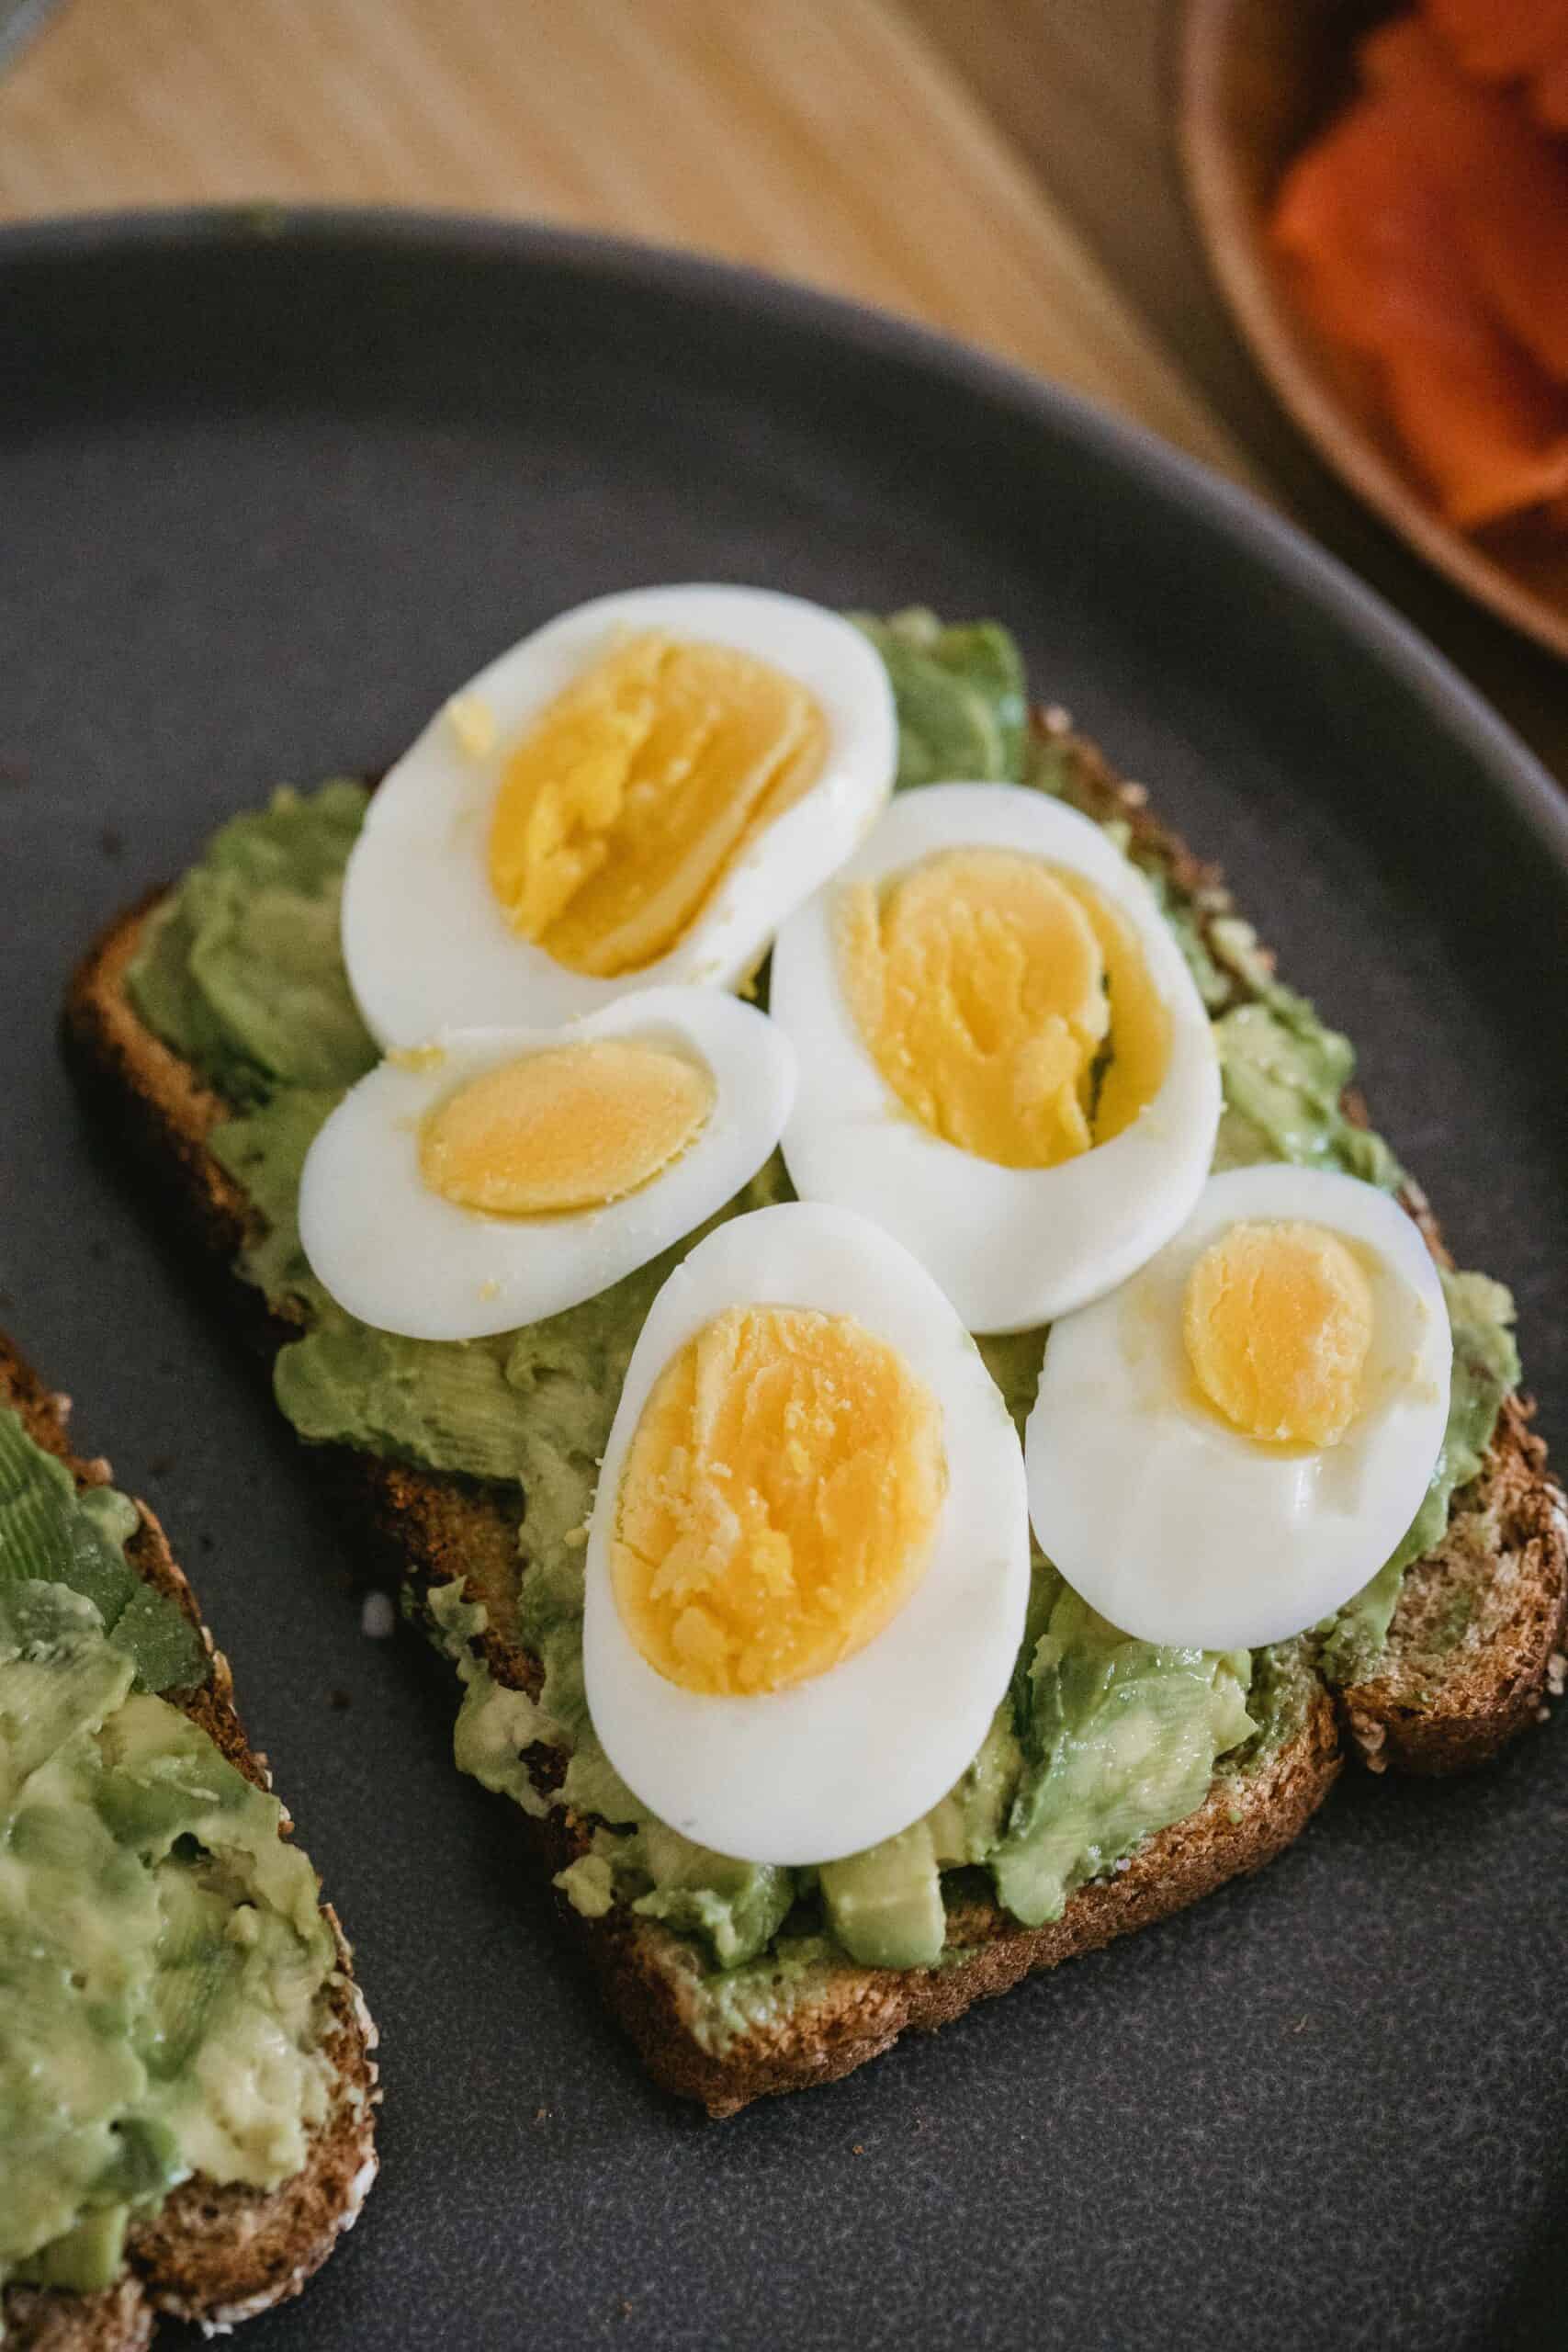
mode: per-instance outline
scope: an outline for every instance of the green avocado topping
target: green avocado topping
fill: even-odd
[[[140,1526],[140,1513],[130,1498],[106,1486],[80,1490],[62,1464],[32,1442],[17,1413],[0,1405],[0,1593],[32,1581],[66,1585],[93,1603],[111,1646],[129,1659],[138,1688],[154,1692],[206,1680],[207,1662],[200,1638],[173,1600],[141,1580],[126,1559],[125,1545]]]
[[[853,617],[884,659],[895,694],[899,729],[898,790],[946,779],[1021,781],[1028,730],[1026,680],[1018,650],[1010,633],[992,622],[944,628],[930,612],[913,608],[886,621],[860,614]]]
[[[1043,1562],[1015,1684],[969,1774],[931,1816],[874,1851],[816,1871],[764,1869],[706,1854],[648,1815],[618,1780],[593,1734],[581,1690],[582,1532],[627,1361],[654,1295],[696,1235],[599,1296],[537,1326],[470,1344],[415,1342],[367,1329],[327,1299],[301,1258],[294,1213],[301,1162],[318,1126],[375,1053],[348,993],[335,937],[341,875],[365,805],[355,786],[334,784],[227,825],[170,901],[129,979],[138,1010],[232,1105],[211,1143],[258,1213],[242,1270],[301,1331],[277,1356],[276,1394],[299,1432],[525,1489],[517,1589],[479,1602],[453,1587],[434,1594],[421,1614],[465,1681],[456,1740],[460,1765],[533,1813],[564,1804],[581,1826],[580,1851],[559,1882],[579,1910],[596,1917],[618,1902],[690,1940],[706,2027],[720,2041],[842,1957],[893,1966],[940,1964],[948,1952],[944,1872],[985,1870],[998,1899],[1022,1920],[1055,1917],[1076,1886],[1122,1863],[1146,1836],[1193,1811],[1214,1781],[1292,1735],[1315,1680],[1306,1639],[1227,1657],[1136,1643],[1099,1620]],[[1248,926],[1230,917],[1205,922],[1157,858],[1139,858],[1214,1019],[1226,1100],[1215,1166],[1269,1159],[1337,1169],[1389,1190],[1401,1176],[1388,1146],[1344,1113],[1352,1048],[1275,978]],[[919,610],[857,622],[884,657],[898,707],[901,790],[949,776],[1013,781],[1071,796],[1075,758],[1063,738],[1030,739],[1023,670],[1012,639],[994,623],[948,628]],[[1450,1282],[1456,1368],[1449,1436],[1418,1520],[1394,1559],[1326,1629],[1314,1655],[1336,1680],[1361,1677],[1382,1652],[1404,1566],[1440,1535],[1455,1487],[1474,1474],[1516,1370],[1506,1293],[1479,1276]],[[1038,1382],[1044,1332],[982,1340],[982,1351],[1021,1430]],[[488,1612],[542,1662],[536,1696],[499,1684],[475,1647]],[[720,1216],[791,1196],[777,1155]],[[565,1753],[566,1766],[536,1782],[523,1751]]]
[[[1222,1654],[1136,1642],[1110,1625],[1063,1584],[1029,1666],[1021,1734],[1028,1766],[993,1864],[1002,1904],[1028,1926],[1058,1917],[1074,1888],[1125,1858],[1148,1834],[1187,1817],[1208,1794],[1217,1757],[1247,1740],[1256,1728],[1246,1708],[1252,1662],[1248,1653]]]
[[[344,1088],[370,1069],[378,1057],[350,993],[338,944],[342,870],[363,820],[367,797],[360,785],[335,780],[305,799],[283,788],[263,812],[237,816],[220,831],[204,858],[155,916],[127,985],[132,1002],[149,1025],[176,1046],[228,1100],[240,1102],[284,1087]]]
[[[269,2188],[301,2168],[306,2131],[325,2114],[329,2077],[316,2029],[315,2002],[334,1962],[308,1859],[278,1836],[281,1808],[224,1759],[206,1733],[154,1692],[206,1674],[202,1650],[175,1605],[141,1585],[127,1599],[115,1568],[136,1584],[118,1547],[138,1521],[134,1505],[106,1488],[79,1497],[61,1465],[31,1443],[16,1415],[0,1407],[0,2278],[92,2291],[118,2275],[128,2223],[192,2173]]]
[[[1325,1628],[1320,1661],[1324,1673],[1338,1687],[1363,1680],[1374,1672],[1384,1649],[1405,1568],[1432,1550],[1444,1535],[1453,1496],[1478,1474],[1504,1399],[1520,1379],[1520,1363],[1513,1334],[1514,1303],[1506,1287],[1482,1273],[1441,1273],[1454,1340],[1449,1411],[1442,1447],[1425,1498],[1409,1531],[1382,1571]]]

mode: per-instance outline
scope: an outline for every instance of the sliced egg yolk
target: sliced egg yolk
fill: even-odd
[[[1326,1448],[1343,1439],[1360,1402],[1374,1320],[1371,1289],[1366,1273],[1347,1242],[1325,1227],[1304,1222],[1235,1224],[1204,1250],[1189,1277],[1183,1301],[1183,1331],[1189,1361],[1202,1396],[1233,1426],[1256,1440]]]
[[[1168,1022],[1129,922],[1081,878],[1019,851],[980,847],[942,851],[877,889],[866,882],[846,888],[838,910],[838,954],[850,1010],[886,1082],[927,1130],[976,1156],[1013,1169],[1052,1167],[1121,1132],[1157,1091],[1168,1059]]]
[[[603,1039],[550,1046],[502,1064],[469,1080],[435,1107],[421,1128],[420,1173],[428,1187],[456,1205],[498,1215],[525,1216],[579,1211],[605,1204],[642,1187],[690,1147],[708,1123],[716,1095],[712,1075],[698,1063],[667,1047],[636,1040]]]
[[[851,1317],[787,1306],[729,1308],[701,1329],[666,1364],[646,1404],[626,1457],[610,1554],[616,1606],[632,1642],[660,1675],[691,1690],[748,1696],[815,1679],[863,1647],[887,1623],[918,1585],[930,1555],[947,1481],[940,1405],[897,1351]]]
[[[827,746],[827,722],[808,689],[765,662],[720,644],[681,641],[653,630],[631,638],[577,678],[546,710],[508,758],[489,834],[489,871],[492,889],[511,927],[572,971],[605,978],[643,968],[676,946],[747,845],[816,782]]]

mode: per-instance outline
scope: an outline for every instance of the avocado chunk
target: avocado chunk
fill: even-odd
[[[1255,1727],[1246,1707],[1251,1657],[1156,1645],[1134,1639],[1110,1624],[1063,1583],[1028,1670],[1021,1731],[1026,1767],[1002,1839],[992,1859],[998,1895],[1013,1916],[1031,1927],[1059,1917],[1076,1886],[1114,1866],[1153,1833],[1186,1817],[1204,1800],[1219,1757],[1249,1737]]]
[[[885,621],[865,614],[852,616],[881,655],[894,690],[900,749],[896,788],[904,789],[950,778],[1022,782],[1028,726],[1026,679],[1017,644],[1009,632],[992,622],[943,627],[929,611],[912,607]]]
[[[79,1491],[65,1465],[31,1442],[17,1413],[0,1406],[0,1592],[39,1583],[60,1583],[89,1600],[115,1647],[128,1656],[141,1687],[156,1690],[204,1680],[207,1664],[199,1637],[172,1600],[141,1582],[125,1556],[125,1544],[140,1524],[140,1513],[129,1498],[107,1487]]]
[[[364,786],[340,779],[305,797],[281,787],[265,809],[231,819],[151,922],[144,944],[127,976],[128,994],[141,1016],[230,1099],[243,1102],[284,1085],[343,1089],[371,1068],[378,1056],[349,990],[338,941],[342,875],[368,802]]]
[[[863,1964],[891,1968],[916,1968],[935,1965],[945,1943],[946,1923],[931,1822],[928,1817],[860,1854],[820,1867],[819,1879],[827,1921],[835,1938],[852,1958]]]

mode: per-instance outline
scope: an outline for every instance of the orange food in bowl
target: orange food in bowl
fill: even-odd
[[[1480,81],[1526,82],[1531,100],[1539,99],[1542,85],[1568,85],[1568,0],[1426,0],[1425,15],[1464,74]]]
[[[1548,523],[1561,520],[1568,495],[1568,143],[1546,131],[1527,108],[1525,90],[1502,82],[1503,60],[1556,56],[1537,19],[1562,19],[1568,41],[1568,0],[1427,0],[1427,10],[1383,26],[1362,47],[1362,94],[1291,166],[1270,227],[1300,305],[1320,335],[1364,363],[1401,441],[1450,522],[1470,530],[1533,511]]]

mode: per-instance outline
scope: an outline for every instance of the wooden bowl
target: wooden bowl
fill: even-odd
[[[1568,657],[1568,543],[1528,519],[1463,535],[1444,520],[1382,413],[1364,371],[1325,345],[1296,312],[1264,232],[1267,216],[1286,165],[1354,87],[1354,48],[1358,37],[1390,8],[1363,0],[1187,0],[1179,50],[1179,139],[1190,198],[1214,276],[1260,368],[1288,412],[1347,482],[1428,561],[1477,600],[1560,656]]]

